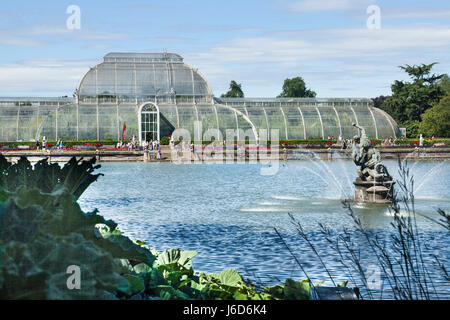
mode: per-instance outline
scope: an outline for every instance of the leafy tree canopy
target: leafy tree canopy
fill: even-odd
[[[377,108],[381,108],[384,102],[389,98],[391,97],[389,96],[385,96],[381,95],[381,96],[374,98],[372,98],[372,99],[374,103],[374,107]]]
[[[444,93],[440,80],[445,76],[442,75],[431,74],[431,69],[437,63],[433,63],[428,65],[424,64],[411,66],[410,65],[400,66],[411,78],[410,82],[397,80],[391,85],[392,95],[380,107],[390,114],[397,122],[402,123],[408,120],[420,121],[423,113],[430,108],[442,98]]]
[[[277,97],[297,97],[301,98],[304,97],[308,98],[313,98],[316,96],[316,92],[306,88],[306,85],[302,77],[294,77],[296,78],[289,79],[285,79],[282,89],[283,90],[281,94]]]
[[[221,95],[221,97],[226,98],[243,98],[244,96],[244,94],[241,88],[241,84],[239,84],[235,81],[233,79],[230,83],[230,90],[226,93]]]
[[[441,99],[439,103],[434,106],[426,111],[425,112],[422,117],[422,121],[419,126],[419,131],[426,136],[450,137],[450,94],[448,94],[443,98]]]
[[[450,76],[449,78],[448,74],[445,74],[440,80],[439,82],[441,86],[443,91],[444,91],[446,95],[449,95],[450,93]]]

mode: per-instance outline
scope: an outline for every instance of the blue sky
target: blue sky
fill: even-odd
[[[440,62],[433,70],[437,73],[450,73],[450,0],[415,1],[345,0],[239,0],[215,1],[211,0],[169,1],[51,1],[10,1],[0,6],[0,96],[54,96],[71,95],[88,69],[101,61],[107,52],[160,52],[164,50],[181,54],[187,64],[199,69],[209,80],[216,97],[227,90],[230,79],[241,83],[246,97],[274,97],[280,93],[283,79],[302,75],[309,87],[317,92],[319,97],[373,97],[390,93],[390,85],[397,79],[408,79],[398,65]],[[81,12],[81,30],[68,30],[66,26],[67,15],[66,10],[69,5],[79,5]],[[369,16],[365,11],[369,5],[377,5],[381,10],[381,29],[369,30],[365,24]]]

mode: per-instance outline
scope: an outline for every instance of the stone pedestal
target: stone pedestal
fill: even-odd
[[[355,194],[354,201],[362,203],[392,203],[393,197],[393,185],[396,183],[393,181],[385,181],[381,182],[371,181],[363,181],[358,179],[354,182],[355,188]]]

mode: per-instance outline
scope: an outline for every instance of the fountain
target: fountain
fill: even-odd
[[[354,137],[352,156],[354,163],[359,166],[357,179],[354,183],[355,187],[355,195],[354,200],[355,202],[372,203],[392,203],[393,199],[393,185],[395,184],[387,169],[381,160],[381,156],[378,150],[372,146],[371,142],[366,135],[365,129],[354,123],[352,125],[360,130],[360,134]]]

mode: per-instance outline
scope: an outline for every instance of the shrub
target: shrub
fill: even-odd
[[[161,137],[160,145],[169,145],[170,143],[170,138],[168,137],[163,137],[162,139]]]
[[[400,126],[398,127],[402,127],[406,128],[406,133],[408,138],[418,138],[419,136],[419,121],[413,120],[408,120],[404,122],[398,125]]]

